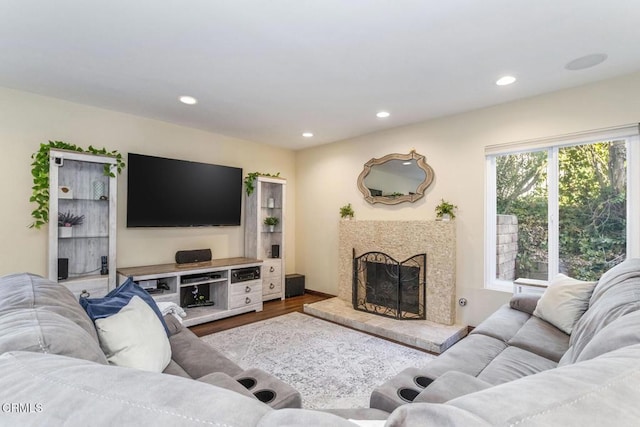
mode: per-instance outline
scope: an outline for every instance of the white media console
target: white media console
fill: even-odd
[[[262,260],[250,258],[237,257],[190,264],[166,264],[121,268],[117,269],[118,283],[123,284],[129,277],[148,291],[156,301],[174,302],[184,308],[188,315],[183,320],[185,326],[191,326],[251,311],[263,311],[261,270]]]

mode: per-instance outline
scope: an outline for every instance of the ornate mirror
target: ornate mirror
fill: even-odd
[[[378,159],[374,158],[367,162],[359,176],[357,183],[359,189],[369,203],[397,204],[404,202],[414,202],[424,196],[424,192],[432,182],[434,177],[433,169],[426,162],[424,157],[413,150],[408,154],[390,154]]]

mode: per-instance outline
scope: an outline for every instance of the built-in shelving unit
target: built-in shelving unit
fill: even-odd
[[[183,320],[184,325],[190,326],[252,311],[262,311],[262,289],[261,272],[262,260],[238,257],[191,264],[167,264],[122,268],[118,269],[118,280],[120,285],[130,278],[145,289],[159,302],[172,302],[182,307],[188,315]]]
[[[254,191],[245,198],[245,256],[257,258],[264,260],[262,275],[262,297],[264,301],[278,298],[284,299],[285,266],[284,262],[285,246],[285,224],[286,180],[282,178],[259,176],[254,182]],[[272,229],[263,222],[268,217],[278,218],[278,224]]]
[[[95,297],[103,296],[116,286],[116,205],[117,201],[116,158],[66,150],[50,149],[49,187],[49,232],[48,275],[50,280],[56,281],[66,286],[77,296],[81,295]],[[82,224],[72,227],[58,227],[58,213],[68,213],[84,216]],[[114,177],[105,175],[104,170],[106,164],[113,169]],[[101,262],[105,256],[106,266]]]

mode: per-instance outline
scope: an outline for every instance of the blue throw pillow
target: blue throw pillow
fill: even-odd
[[[80,298],[80,303],[94,323],[96,319],[106,318],[118,313],[123,307],[127,305],[132,298],[137,295],[151,307],[160,320],[168,336],[170,336],[169,330],[165,322],[161,312],[152,297],[142,288],[129,278],[125,283],[108,293],[105,297],[89,299],[87,298]]]

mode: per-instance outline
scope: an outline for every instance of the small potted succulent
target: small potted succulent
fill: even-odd
[[[340,208],[340,215],[342,219],[346,219],[348,220],[353,219],[354,215],[354,212],[352,207],[350,203],[346,205],[345,205]]]
[[[59,212],[58,217],[58,236],[61,238],[67,238],[72,236],[72,227],[77,225],[81,225],[84,220],[84,215],[76,215],[69,212]]]
[[[275,228],[275,226],[279,224],[279,220],[277,217],[273,217],[269,216],[264,219],[264,224],[268,226],[269,228],[269,232],[274,232]]]
[[[445,201],[441,198],[441,203],[436,206],[435,210],[437,219],[444,221],[448,221],[455,218],[455,214],[454,212],[457,206]]]

